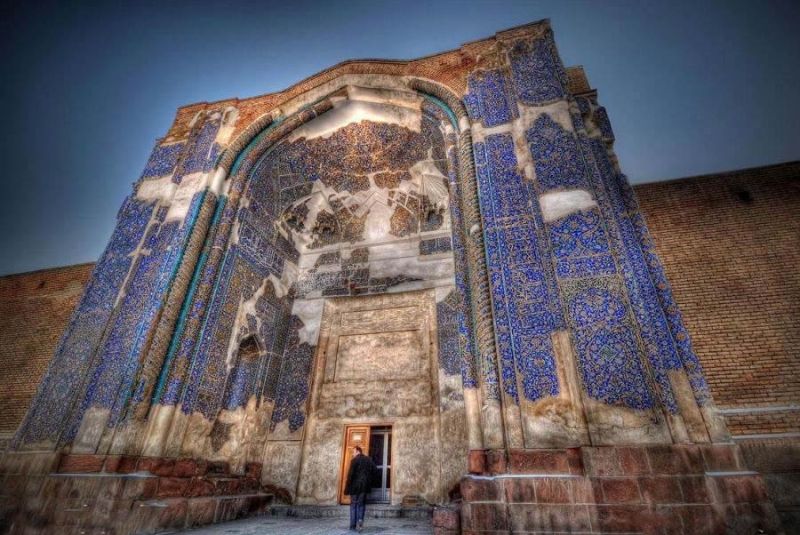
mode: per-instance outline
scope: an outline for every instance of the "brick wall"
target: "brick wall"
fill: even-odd
[[[14,432],[24,416],[33,395],[82,292],[94,265],[90,263],[0,277],[0,361],[2,368],[0,375],[0,439]]]
[[[715,401],[725,414],[733,435],[800,432],[800,410],[746,411],[754,406],[778,408],[800,404],[800,161],[785,164],[637,186],[636,192],[673,289],[709,381]]]

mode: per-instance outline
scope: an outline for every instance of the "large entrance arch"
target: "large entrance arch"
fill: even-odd
[[[187,418],[174,412],[169,425],[151,426],[145,444],[155,452],[160,447],[198,457],[223,459],[242,467],[247,461],[280,460],[263,464],[265,477],[293,494],[321,477],[311,468],[316,450],[340,458],[342,426],[367,420],[393,424],[397,455],[406,456],[396,468],[394,500],[403,500],[405,480],[416,472],[437,474],[436,485],[411,485],[408,493],[439,501],[465,470],[468,450],[464,382],[474,390],[475,381],[471,307],[463,245],[463,224],[458,193],[458,164],[456,128],[441,104],[415,92],[369,88],[349,85],[315,103],[316,111],[297,123],[271,144],[252,148],[244,155],[253,165],[241,164],[227,181],[231,200],[240,186],[241,195],[229,228],[216,231],[229,234],[209,298],[210,313],[198,335],[182,335],[209,341],[196,349],[195,364],[202,361],[206,371],[193,401],[195,409]],[[324,360],[318,349],[324,307],[349,299],[390,293],[387,303],[402,303],[407,293],[423,291],[430,297],[418,318],[427,327],[401,328],[411,306],[382,305],[376,315],[400,314],[384,324],[400,326],[393,337],[367,322],[359,332],[352,331],[337,347],[342,372],[314,382],[314,367]],[[252,370],[253,382],[236,381],[239,395],[230,394],[238,342],[253,335],[267,342],[261,371]],[[342,418],[325,438],[310,436],[306,423],[317,419],[319,428],[331,413]],[[416,453],[404,445],[418,442],[409,426],[414,418],[419,429],[437,429],[430,437],[421,431],[429,451]],[[393,393],[404,400],[387,404],[386,388],[405,368],[403,358],[418,368],[411,376],[398,377]],[[335,384],[340,406],[317,410],[312,398],[330,394],[328,384]],[[335,483],[327,492],[307,491],[301,499],[321,503],[335,502]],[[372,348],[363,358],[381,357],[361,372],[354,359],[366,348]],[[222,390],[239,403],[220,407],[218,393]],[[360,391],[371,385],[383,402]],[[305,485],[298,478],[303,465],[309,478]],[[417,457],[428,458],[431,466],[420,466]],[[342,319],[333,330],[339,337]],[[440,456],[450,462],[444,470]]]

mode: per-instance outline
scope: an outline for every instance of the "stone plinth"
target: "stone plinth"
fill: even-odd
[[[462,498],[461,527],[464,534],[536,533],[547,532],[682,534],[751,533],[781,533],[781,526],[761,476],[745,468],[736,445],[687,445],[627,447],[586,447],[561,450],[527,450],[487,456],[487,473],[466,476],[461,483]],[[504,471],[490,471],[503,465],[498,459],[505,461]]]
[[[117,535],[154,533],[166,529],[178,529],[226,521],[264,511],[273,502],[273,494],[260,485],[261,464],[250,463],[243,475],[231,474],[227,464],[191,459],[175,459],[148,457],[89,455],[8,454],[2,461],[3,484],[0,488],[0,500],[3,504],[2,531],[10,533],[62,534],[79,533],[113,533]]]

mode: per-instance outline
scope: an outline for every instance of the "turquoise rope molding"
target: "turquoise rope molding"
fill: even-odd
[[[234,176],[238,171],[244,158],[258,143],[264,136],[276,128],[285,121],[285,117],[279,117],[275,119],[250,141],[244,149],[239,154],[234,161],[229,174],[229,177]]]
[[[427,100],[441,109],[442,109],[449,118],[453,127],[458,131],[458,122],[457,118],[455,114],[446,103],[434,96],[424,93],[419,93]]]
[[[204,249],[196,265],[187,295],[183,302],[179,317],[157,384],[156,388],[151,398],[151,404],[160,401],[168,379],[171,366],[180,343],[181,339],[186,327],[187,317],[200,281],[202,273],[208,258],[208,251]],[[217,226],[223,210],[227,201],[227,197],[223,195],[217,201],[214,214],[208,231],[210,231]]]

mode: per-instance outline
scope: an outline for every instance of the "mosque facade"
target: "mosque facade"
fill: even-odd
[[[353,61],[339,64],[277,94],[182,106],[119,210],[116,228],[88,283],[1,465],[28,498],[6,515],[12,530],[29,525],[59,533],[112,527],[123,534],[223,521],[285,503],[298,507],[325,507],[348,503],[342,487],[352,445],[364,446],[380,468],[371,499],[402,509],[432,508],[436,533],[594,532],[715,533],[727,529],[781,531],[761,474],[748,469],[718,410],[632,189],[616,161],[611,123],[581,69],[562,66],[548,22],[543,21],[502,32],[452,51],[412,61]]]

